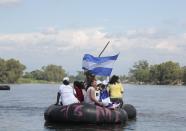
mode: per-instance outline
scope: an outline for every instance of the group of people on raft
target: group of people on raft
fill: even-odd
[[[112,109],[118,108],[123,106],[123,94],[124,90],[119,78],[119,76],[113,75],[108,82],[105,79],[104,81],[96,80],[95,76],[89,73],[90,74],[86,74],[86,78],[85,82],[74,81],[73,86],[70,85],[70,81],[68,77],[64,77],[63,79],[63,83],[64,84],[60,85],[59,90],[57,94],[57,100],[55,104],[56,105],[60,104],[61,105],[66,106],[64,105],[69,105],[75,103],[85,103],[94,104],[99,106],[106,107]]]

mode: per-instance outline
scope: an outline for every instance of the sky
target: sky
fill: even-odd
[[[63,67],[68,74],[76,74],[77,71],[82,71],[82,59],[85,53],[89,53],[97,57],[109,40],[111,42],[101,56],[109,56],[121,53],[114,65],[112,74],[122,75],[127,74],[134,64],[140,60],[147,60],[150,65],[157,64],[168,61],[178,62],[182,66],[186,66],[186,15],[185,0],[0,0],[0,57],[6,60],[12,58],[18,60],[27,67],[26,71],[32,71],[51,64],[59,65]]]

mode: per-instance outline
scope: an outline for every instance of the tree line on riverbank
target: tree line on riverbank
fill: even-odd
[[[149,65],[149,63],[145,60],[141,60],[137,62],[136,62],[130,70],[128,76],[124,75],[120,76],[121,81],[126,82],[132,83],[147,84],[145,83],[152,84],[186,84],[186,66],[182,67],[177,63],[170,61],[164,62],[160,64],[153,65]],[[44,83],[55,82],[61,82],[63,78],[63,77],[67,75],[66,71],[64,70],[62,66],[55,65],[51,64],[46,66],[41,67],[41,69],[34,70],[30,72],[25,72],[26,66],[19,62],[19,60],[12,59],[6,60],[0,58],[0,83],[41,83],[46,82]],[[85,78],[84,73],[81,71],[77,71],[77,75],[71,75],[70,78],[72,81],[77,80],[81,80],[82,82]],[[100,77],[98,78],[104,80],[106,78]]]
[[[136,62],[130,70],[129,74],[127,78],[128,81],[138,83],[157,84],[164,85],[168,84],[175,85],[186,84],[186,66],[182,67],[178,63],[170,61],[164,62],[160,64],[150,65],[149,64],[146,60],[141,60],[137,62]]]

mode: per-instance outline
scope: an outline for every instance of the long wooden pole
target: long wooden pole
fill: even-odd
[[[104,48],[101,52],[98,57],[100,57],[110,42],[111,41],[108,41]]]
[[[110,42],[109,40],[101,52],[98,57],[100,57],[104,51],[107,47]],[[110,77],[111,76],[107,76],[107,81],[109,81]]]

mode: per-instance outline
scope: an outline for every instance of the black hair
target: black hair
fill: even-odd
[[[109,83],[110,84],[114,84],[119,83],[119,76],[113,75],[110,80]]]
[[[107,86],[103,84],[101,85],[101,89],[106,89]]]
[[[79,87],[80,85],[79,81],[74,81],[73,85],[74,83],[74,87],[75,86]]]
[[[74,84],[73,82],[74,86],[76,86],[81,89],[84,89],[84,83],[83,82],[75,81],[74,80]]]
[[[64,85],[69,85],[69,81],[65,80],[63,82]]]
[[[81,89],[85,89],[85,86],[83,81],[81,81],[80,84]]]

